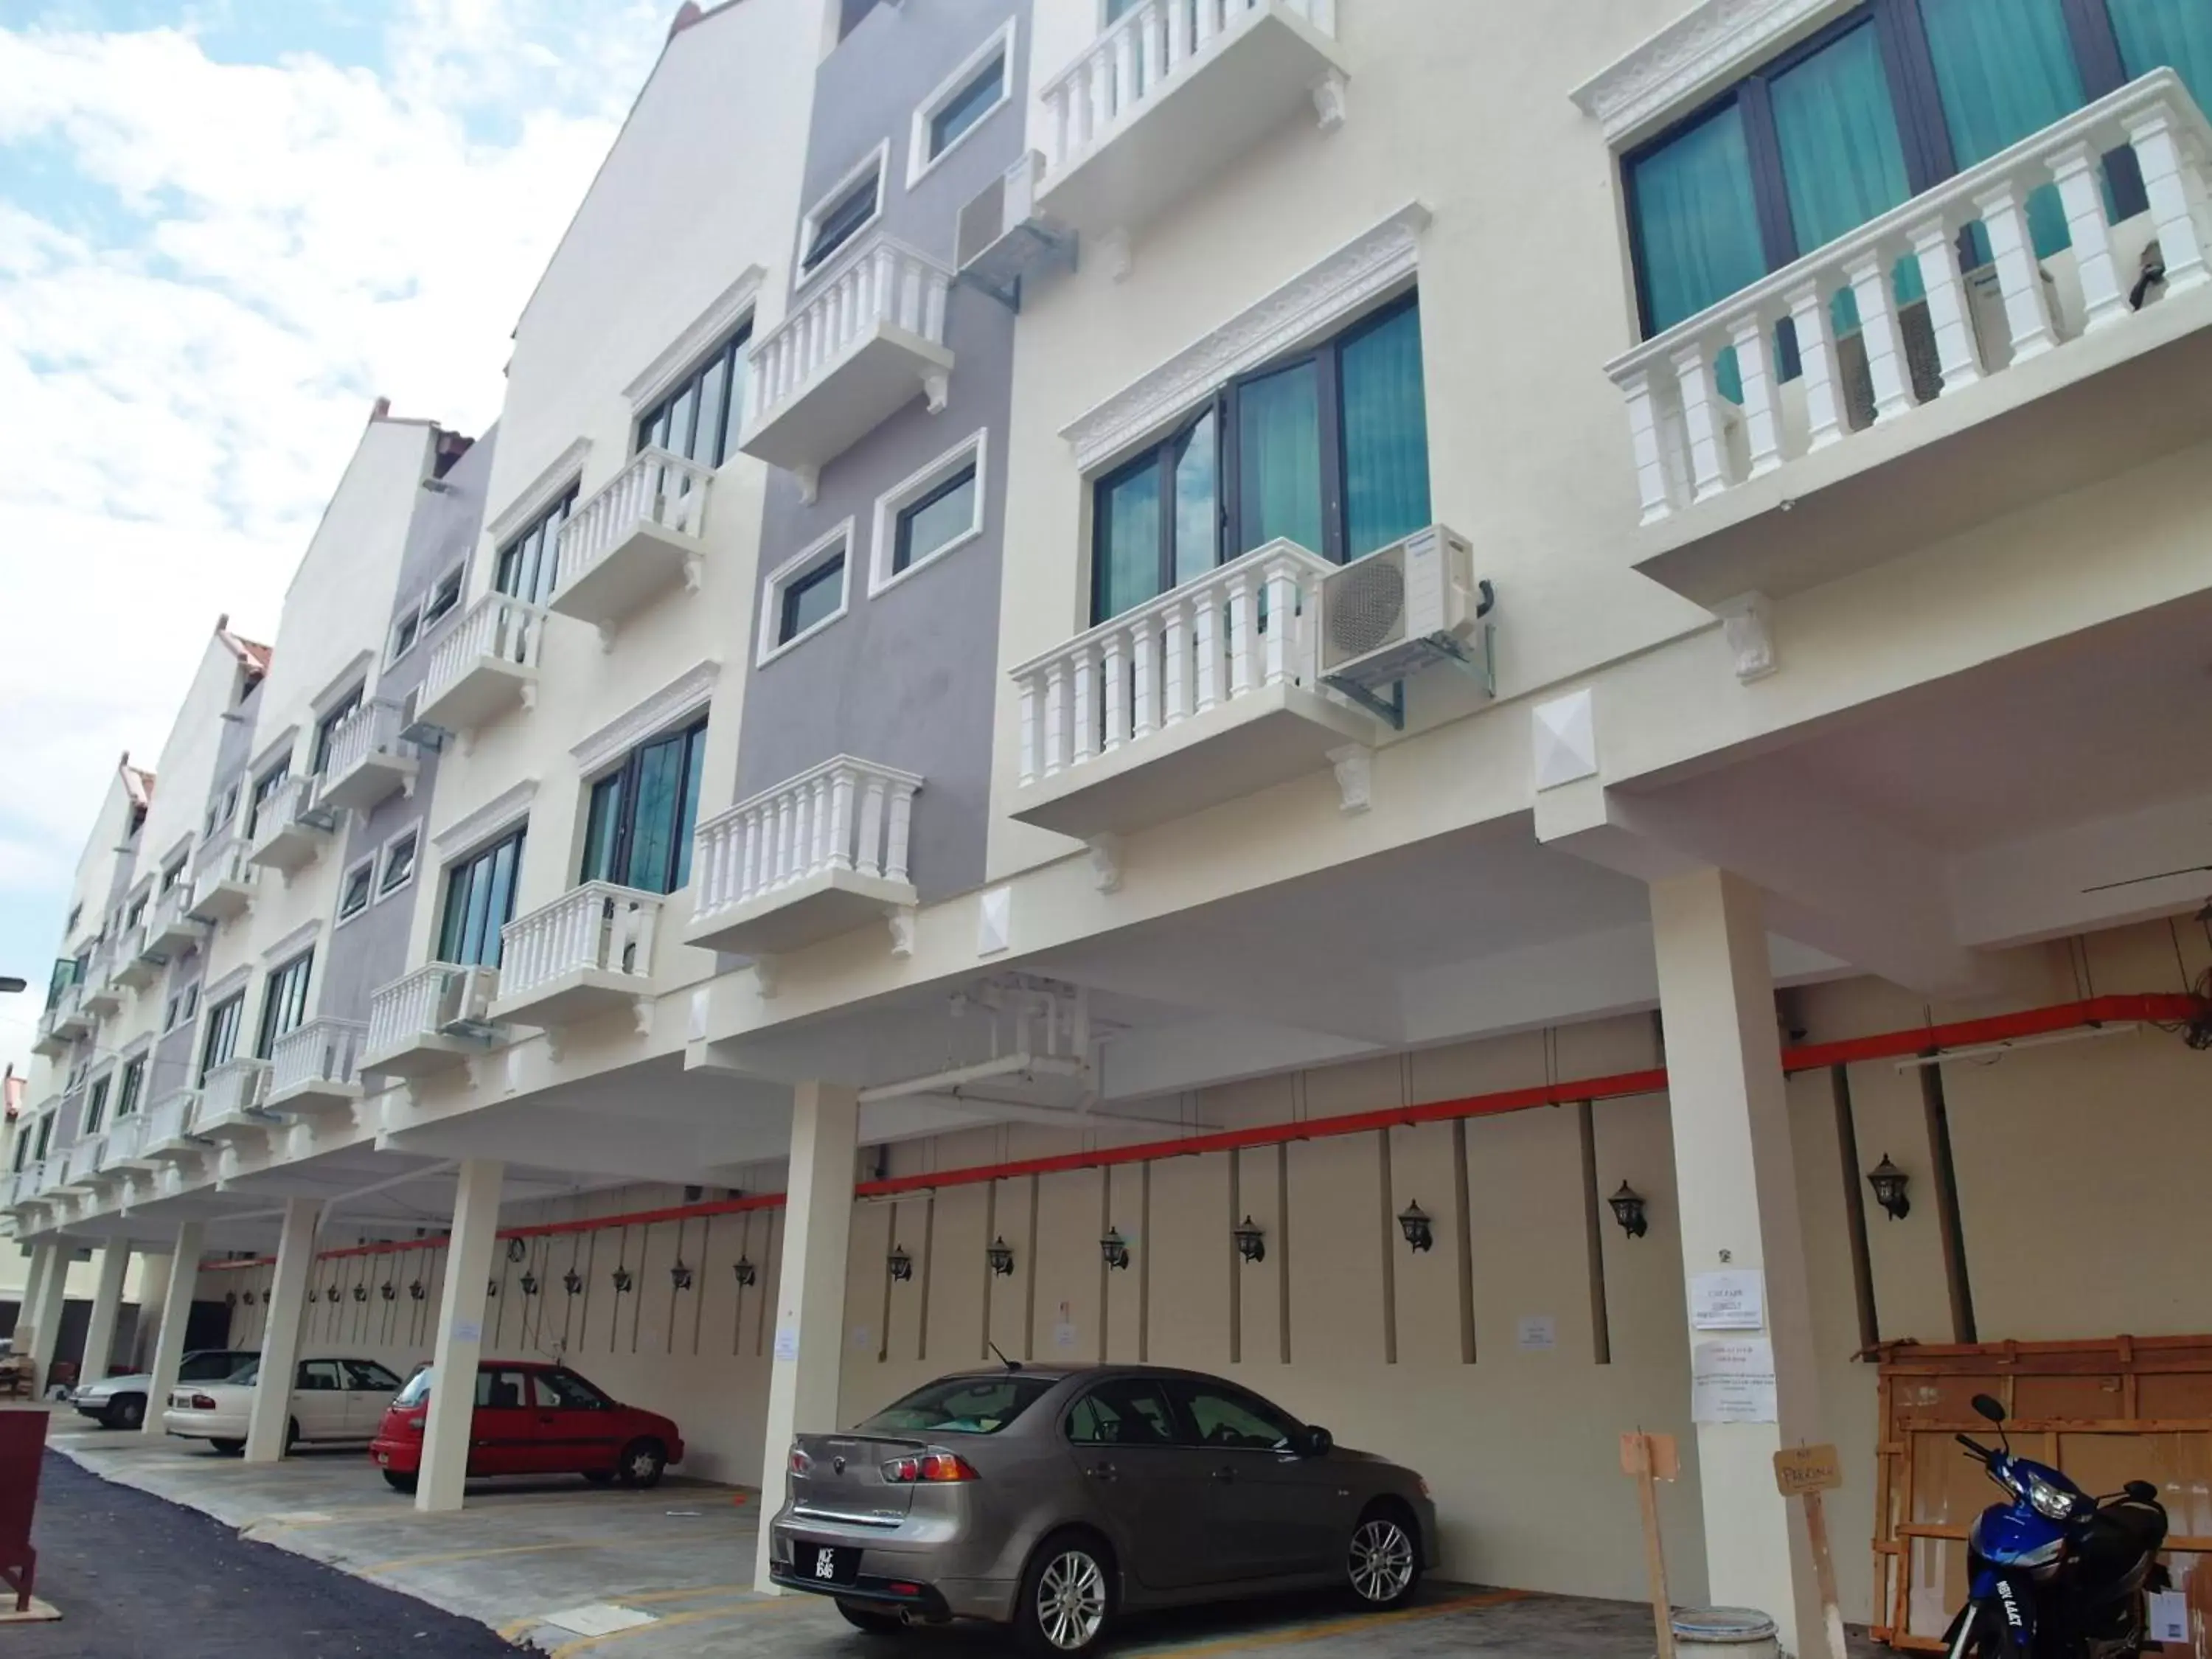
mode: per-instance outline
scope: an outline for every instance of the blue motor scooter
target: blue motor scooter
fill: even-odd
[[[1962,1434],[1955,1437],[2011,1498],[1987,1508],[1974,1522],[1969,1538],[1970,1595],[1945,1637],[1948,1659],[2123,1659],[2144,1651],[2148,1595],[2167,1586],[2166,1570],[2155,1559],[2166,1534],[2167,1518],[2153,1485],[2138,1480],[2109,1498],[2093,1498],[2057,1469],[2015,1455],[2003,1431],[2006,1411],[1985,1394],[1972,1400],[1977,1413],[1999,1427],[2001,1449],[1990,1449]]]

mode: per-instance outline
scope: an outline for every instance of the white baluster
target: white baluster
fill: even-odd
[[[813,833],[808,869],[810,875],[828,866],[831,854],[830,824],[830,779],[826,775],[815,778],[810,791],[810,807]]]
[[[1166,58],[1166,72],[1172,76],[1192,52],[1191,36],[1193,19],[1193,0],[1167,0]]]
[[[1660,450],[1662,440],[1652,383],[1648,371],[1639,369],[1626,378],[1622,386],[1631,430],[1632,453],[1642,510],[1640,523],[1649,525],[1669,515],[1672,510],[1668,471]]]
[[[1139,21],[1139,85],[1127,90],[1127,96],[1133,100],[1149,93],[1161,74],[1166,54],[1164,5],[1172,0],[1153,0],[1142,8]]]
[[[1724,438],[1721,431],[1718,394],[1705,344],[1700,341],[1680,350],[1673,356],[1687,435],[1694,501],[1703,501],[1723,492],[1733,482]]]
[[[1910,234],[1923,284],[1944,392],[1955,392],[1981,379],[1978,344],[1972,328],[1958,265],[1955,240],[1945,221],[1940,217],[1916,225]]]
[[[1985,229],[2007,313],[2014,365],[2024,362],[2054,348],[2057,342],[2028,226],[2022,192],[2017,185],[2008,180],[1996,184],[1974,199]]]
[[[1096,652],[1086,644],[1079,648],[1073,668],[1073,763],[1078,764],[1094,757],[1097,747],[1096,683],[1097,673]]]
[[[1780,465],[1780,431],[1766,328],[1761,317],[1755,312],[1741,314],[1729,325],[1738,362],[1751,477],[1759,476]]]
[[[880,853],[884,824],[884,780],[872,773],[864,784],[860,825],[858,872],[871,878],[881,875]]]
[[[1057,659],[1046,668],[1046,691],[1045,776],[1055,776],[1066,766],[1066,664]]]
[[[1021,677],[1018,685],[1020,727],[1018,757],[1020,782],[1025,786],[1035,781],[1037,769],[1036,752],[1039,689],[1036,673],[1032,672]]]
[[[1829,325],[1826,301],[1817,283],[1809,283],[1787,294],[1799,356],[1810,434],[1808,448],[1814,451],[1838,441],[1843,435],[1841,406],[1837,394],[1835,356]]]
[[[2212,277],[2212,265],[2208,265],[2208,244],[2212,244],[2212,208],[2208,208],[2203,158],[2177,126],[2173,112],[2163,103],[2130,118],[2126,129],[2138,162],[2166,272],[2166,291],[2170,295],[2197,286]]]
[[[1203,52],[1211,45],[1217,33],[1216,9],[1218,0],[1195,0],[1195,36],[1194,52]]]
[[[1212,592],[1203,592],[1196,601],[1194,624],[1194,644],[1195,678],[1194,712],[1201,715],[1214,707],[1219,699],[1222,663],[1218,634],[1219,600]]]
[[[1091,125],[1090,137],[1095,141],[1102,140],[1111,127],[1114,117],[1113,68],[1109,61],[1102,57],[1091,60],[1087,68],[1090,95]]]
[[[1132,642],[1132,741],[1142,740],[1156,729],[1156,703],[1158,669],[1155,656],[1157,622],[1146,618],[1136,624]]]
[[[1127,671],[1124,657],[1125,629],[1118,627],[1109,633],[1103,645],[1103,663],[1104,721],[1103,751],[1110,753],[1127,739]]]
[[[1255,624],[1253,594],[1249,570],[1239,570],[1231,581],[1228,603],[1230,636],[1230,695],[1232,699],[1247,694],[1253,688],[1253,645]]]
[[[1859,316],[1862,344],[1867,362],[1874,403],[1873,423],[1878,425],[1911,410],[1916,405],[1901,344],[1887,258],[1879,251],[1867,252],[1845,265],[1845,276],[1852,289]]]
[[[1289,645],[1294,624],[1297,602],[1291,567],[1286,562],[1278,561],[1269,566],[1264,578],[1267,615],[1265,656],[1265,679],[1269,685],[1282,684],[1290,674]]]
[[[891,786],[889,799],[889,812],[884,875],[888,881],[904,882],[908,878],[908,860],[913,792],[909,787],[902,784]]]
[[[1126,114],[1138,99],[1137,33],[1134,21],[1125,19],[1113,43],[1114,59],[1111,77],[1113,94],[1107,110],[1109,122]]]
[[[1066,163],[1069,147],[1068,104],[1065,82],[1054,87],[1044,94],[1047,172],[1055,173]]]
[[[1188,717],[1189,659],[1188,601],[1179,594],[1173,599],[1164,619],[1161,725],[1164,729]]]

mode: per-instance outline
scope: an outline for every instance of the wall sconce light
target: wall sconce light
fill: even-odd
[[[1403,1236],[1412,1253],[1425,1253],[1432,1249],[1434,1240],[1431,1219],[1414,1201],[1396,1217]]]
[[[388,1279],[380,1286],[380,1294],[383,1299],[388,1302],[396,1299],[397,1291],[395,1284]]]
[[[366,1283],[356,1283],[352,1289],[353,1298],[358,1303],[365,1303],[369,1296]]]
[[[1894,1164],[1885,1152],[1880,1163],[1866,1175],[1878,1203],[1892,1219],[1902,1218],[1910,1214],[1911,1206],[1907,1193],[1909,1176]]]
[[[619,1265],[612,1271],[611,1278],[617,1294],[626,1293],[633,1288],[634,1277],[625,1265]]]
[[[1263,1230],[1248,1214],[1243,1222],[1232,1230],[1232,1236],[1237,1253],[1243,1261],[1248,1263],[1256,1263],[1265,1261],[1266,1249]]]
[[[426,1296],[426,1289],[422,1282],[418,1279],[410,1283],[409,1289],[410,1298],[418,1302],[422,1301]]]
[[[567,1293],[572,1297],[580,1293],[584,1287],[584,1280],[581,1274],[573,1267],[563,1274],[562,1282]]]
[[[1127,1243],[1115,1227],[1110,1229],[1099,1241],[1103,1263],[1110,1270],[1126,1270],[1129,1264],[1130,1255]]]
[[[693,1270],[680,1259],[669,1270],[672,1286],[675,1291],[680,1291],[690,1289],[693,1283]]]
[[[1645,1200],[1624,1181],[1620,1188],[1607,1201],[1626,1235],[1632,1238],[1642,1237],[1649,1231],[1645,1211]]]
[[[757,1273],[757,1267],[746,1257],[742,1255],[732,1266],[737,1284],[741,1287],[750,1287],[756,1284]]]
[[[913,1264],[911,1257],[902,1246],[896,1243],[887,1257],[890,1275],[892,1280],[898,1282],[909,1282],[913,1274]]]
[[[244,1306],[252,1307],[255,1303],[255,1297],[253,1292],[248,1291],[243,1294],[242,1300]]]
[[[998,1236],[987,1249],[986,1253],[990,1272],[994,1276],[1003,1277],[1011,1276],[1014,1270],[1014,1252],[1005,1242],[1002,1236]]]
[[[519,1283],[525,1297],[533,1297],[538,1293],[539,1281],[533,1272],[526,1271],[520,1278]]]
[[[506,1244],[507,1257],[509,1261],[519,1263],[524,1260],[527,1253],[527,1246],[524,1239],[518,1237],[509,1237]]]
[[[340,1300],[341,1293],[338,1286],[334,1284],[325,1287],[325,1297],[328,1302],[335,1304]]]
[[[236,1291],[225,1291],[224,1300],[227,1305],[234,1308],[238,1305],[239,1297]]]

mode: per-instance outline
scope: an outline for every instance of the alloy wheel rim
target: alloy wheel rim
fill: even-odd
[[[1350,1573],[1354,1589],[1365,1601],[1378,1602],[1391,1601],[1406,1591],[1414,1567],[1412,1541],[1397,1522],[1381,1518],[1364,1523],[1354,1535],[1350,1553]]]
[[[643,1479],[652,1473],[654,1463],[653,1455],[648,1452],[641,1452],[631,1460],[631,1472],[634,1478]]]
[[[1085,1553],[1070,1551],[1054,1559],[1040,1578],[1036,1607],[1041,1627],[1053,1647],[1066,1651],[1079,1650],[1095,1638],[1103,1622],[1106,1601],[1105,1577],[1097,1563]]]

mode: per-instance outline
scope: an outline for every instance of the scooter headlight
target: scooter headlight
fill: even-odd
[[[2039,1514],[2051,1520],[2062,1522],[2070,1519],[2084,1500],[2081,1495],[2067,1491],[2038,1476],[2029,1475],[2026,1482],[2026,1495],[2030,1504]]]

